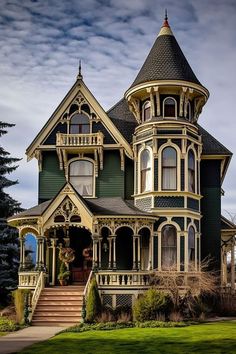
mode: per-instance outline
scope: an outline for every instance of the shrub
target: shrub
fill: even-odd
[[[169,316],[169,320],[173,322],[181,322],[183,321],[183,317],[180,312],[176,311],[172,311],[174,312],[171,312]]]
[[[97,285],[95,277],[91,282],[91,284],[89,290],[88,296],[86,304],[86,321],[89,322],[94,322],[96,318],[100,315],[101,309],[101,300],[99,295]]]
[[[134,305],[133,309],[133,313],[135,320],[142,322],[144,321],[151,320],[156,320],[160,313],[165,313],[170,308],[171,304],[170,298],[169,297],[166,293],[159,291],[155,289],[149,289],[137,299]]]
[[[10,332],[15,331],[19,329],[19,327],[15,322],[15,321],[2,317],[0,317],[0,332]]]
[[[220,298],[218,303],[218,307],[217,311],[220,315],[225,316],[236,316],[236,300],[235,295],[229,294],[223,294]]]
[[[18,289],[14,291],[13,290],[12,294],[14,301],[15,308],[16,312],[16,322],[20,324],[21,323],[23,322],[24,316],[24,304],[25,296],[28,294],[30,294],[30,290],[24,289]]]

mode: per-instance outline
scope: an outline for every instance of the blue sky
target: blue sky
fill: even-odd
[[[1,120],[17,124],[0,142],[14,156],[23,158],[18,169],[11,177],[19,180],[19,185],[10,188],[9,192],[27,208],[37,203],[37,161],[26,162],[24,153],[26,149],[75,81],[78,69],[78,61],[82,58],[82,69],[85,82],[102,106],[107,110],[120,99],[135,77],[150,49],[162,25],[165,7],[168,9],[169,21],[175,36],[199,80],[209,89],[211,96],[200,117],[199,123],[233,152],[236,152],[235,130],[236,126],[235,110],[236,90],[236,2],[232,0],[221,1],[217,0],[184,0],[180,1],[144,0],[82,0],[0,0],[1,7],[0,20],[0,98]],[[236,163],[234,157],[223,186],[227,193],[222,199],[222,208],[236,214]]]

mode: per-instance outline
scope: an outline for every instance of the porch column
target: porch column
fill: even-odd
[[[137,269],[136,256],[136,235],[133,235],[133,268],[134,270]]]
[[[24,250],[25,246],[24,243],[25,241],[23,237],[21,237],[19,241],[20,241],[20,261],[19,270],[20,270],[24,269],[24,258],[25,248]]]
[[[231,292],[234,293],[235,291],[235,241],[234,237],[233,237],[231,245]]]
[[[140,258],[141,254],[140,243],[140,237],[142,236],[138,235],[137,234],[137,239],[138,247],[137,245],[138,249],[138,258],[137,267],[139,271],[141,267],[141,256]]]
[[[97,268],[98,264],[98,249],[97,244],[98,246],[98,236],[97,234],[93,234],[92,236],[93,242],[93,269]]]
[[[56,283],[56,248],[57,238],[53,238],[52,240],[51,238],[52,250],[52,285],[55,285]]]
[[[103,238],[99,237],[98,242],[98,266],[100,270],[101,267],[101,257],[102,243],[102,239]]]
[[[39,270],[43,270],[44,268],[44,238],[42,237],[41,236],[38,240],[39,251],[39,255],[38,264]]]
[[[113,269],[116,269],[116,235],[114,235],[112,236],[113,242]]]
[[[109,257],[108,268],[111,269],[112,255],[112,242],[113,244],[112,239],[111,237],[106,238],[108,239],[109,245]]]
[[[40,240],[37,236],[36,240],[37,244],[36,259],[36,263],[35,270],[39,270],[40,264],[40,253],[41,255],[40,249],[41,245],[40,247]]]

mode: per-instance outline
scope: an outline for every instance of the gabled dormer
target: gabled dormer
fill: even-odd
[[[41,202],[54,197],[58,191],[66,181],[70,182],[81,196],[89,198],[104,195],[111,196],[125,196],[124,188],[124,172],[126,159],[131,159],[133,154],[130,144],[126,140],[89,90],[85,84],[80,70],[75,83],[53,114],[29,147],[26,152],[28,159],[36,157],[39,163],[39,201]],[[116,172],[116,177],[113,177],[114,181],[118,179],[120,190],[113,186],[113,192],[108,192],[108,186],[111,176],[107,176],[109,169]],[[106,161],[106,167],[104,171],[105,159]]]

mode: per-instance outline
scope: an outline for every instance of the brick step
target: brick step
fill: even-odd
[[[81,316],[81,312],[79,311],[64,311],[62,310],[45,312],[43,311],[38,311],[38,310],[34,312],[34,319],[35,319],[39,317],[73,317],[79,317]]]
[[[38,305],[36,311],[35,309],[35,313],[45,311],[43,312],[50,311],[48,312],[57,311],[81,311],[82,309],[82,305],[76,306],[70,306],[66,305],[62,306],[52,306],[46,305],[42,306]]]
[[[40,297],[40,300],[50,301],[54,300],[54,301],[58,300],[63,301],[61,300],[66,300],[70,301],[77,300],[77,301],[82,300],[83,297],[80,295],[67,295],[69,296],[65,295],[53,295],[55,296],[43,295],[43,293]]]
[[[54,316],[54,317],[34,316],[33,322],[34,321],[39,321],[50,322],[54,322],[69,323],[67,322],[73,323],[71,322],[76,323],[80,322],[82,317],[80,316]]]
[[[53,326],[64,327],[68,327],[75,326],[78,322],[74,323],[76,322],[47,322],[44,320],[42,321],[32,321],[31,324],[33,326],[44,326],[48,327]]]
[[[42,300],[40,299],[37,304],[37,308],[39,306],[71,306],[82,306],[83,302],[83,300],[82,299],[72,300],[56,300],[50,299],[50,301],[48,300]]]

